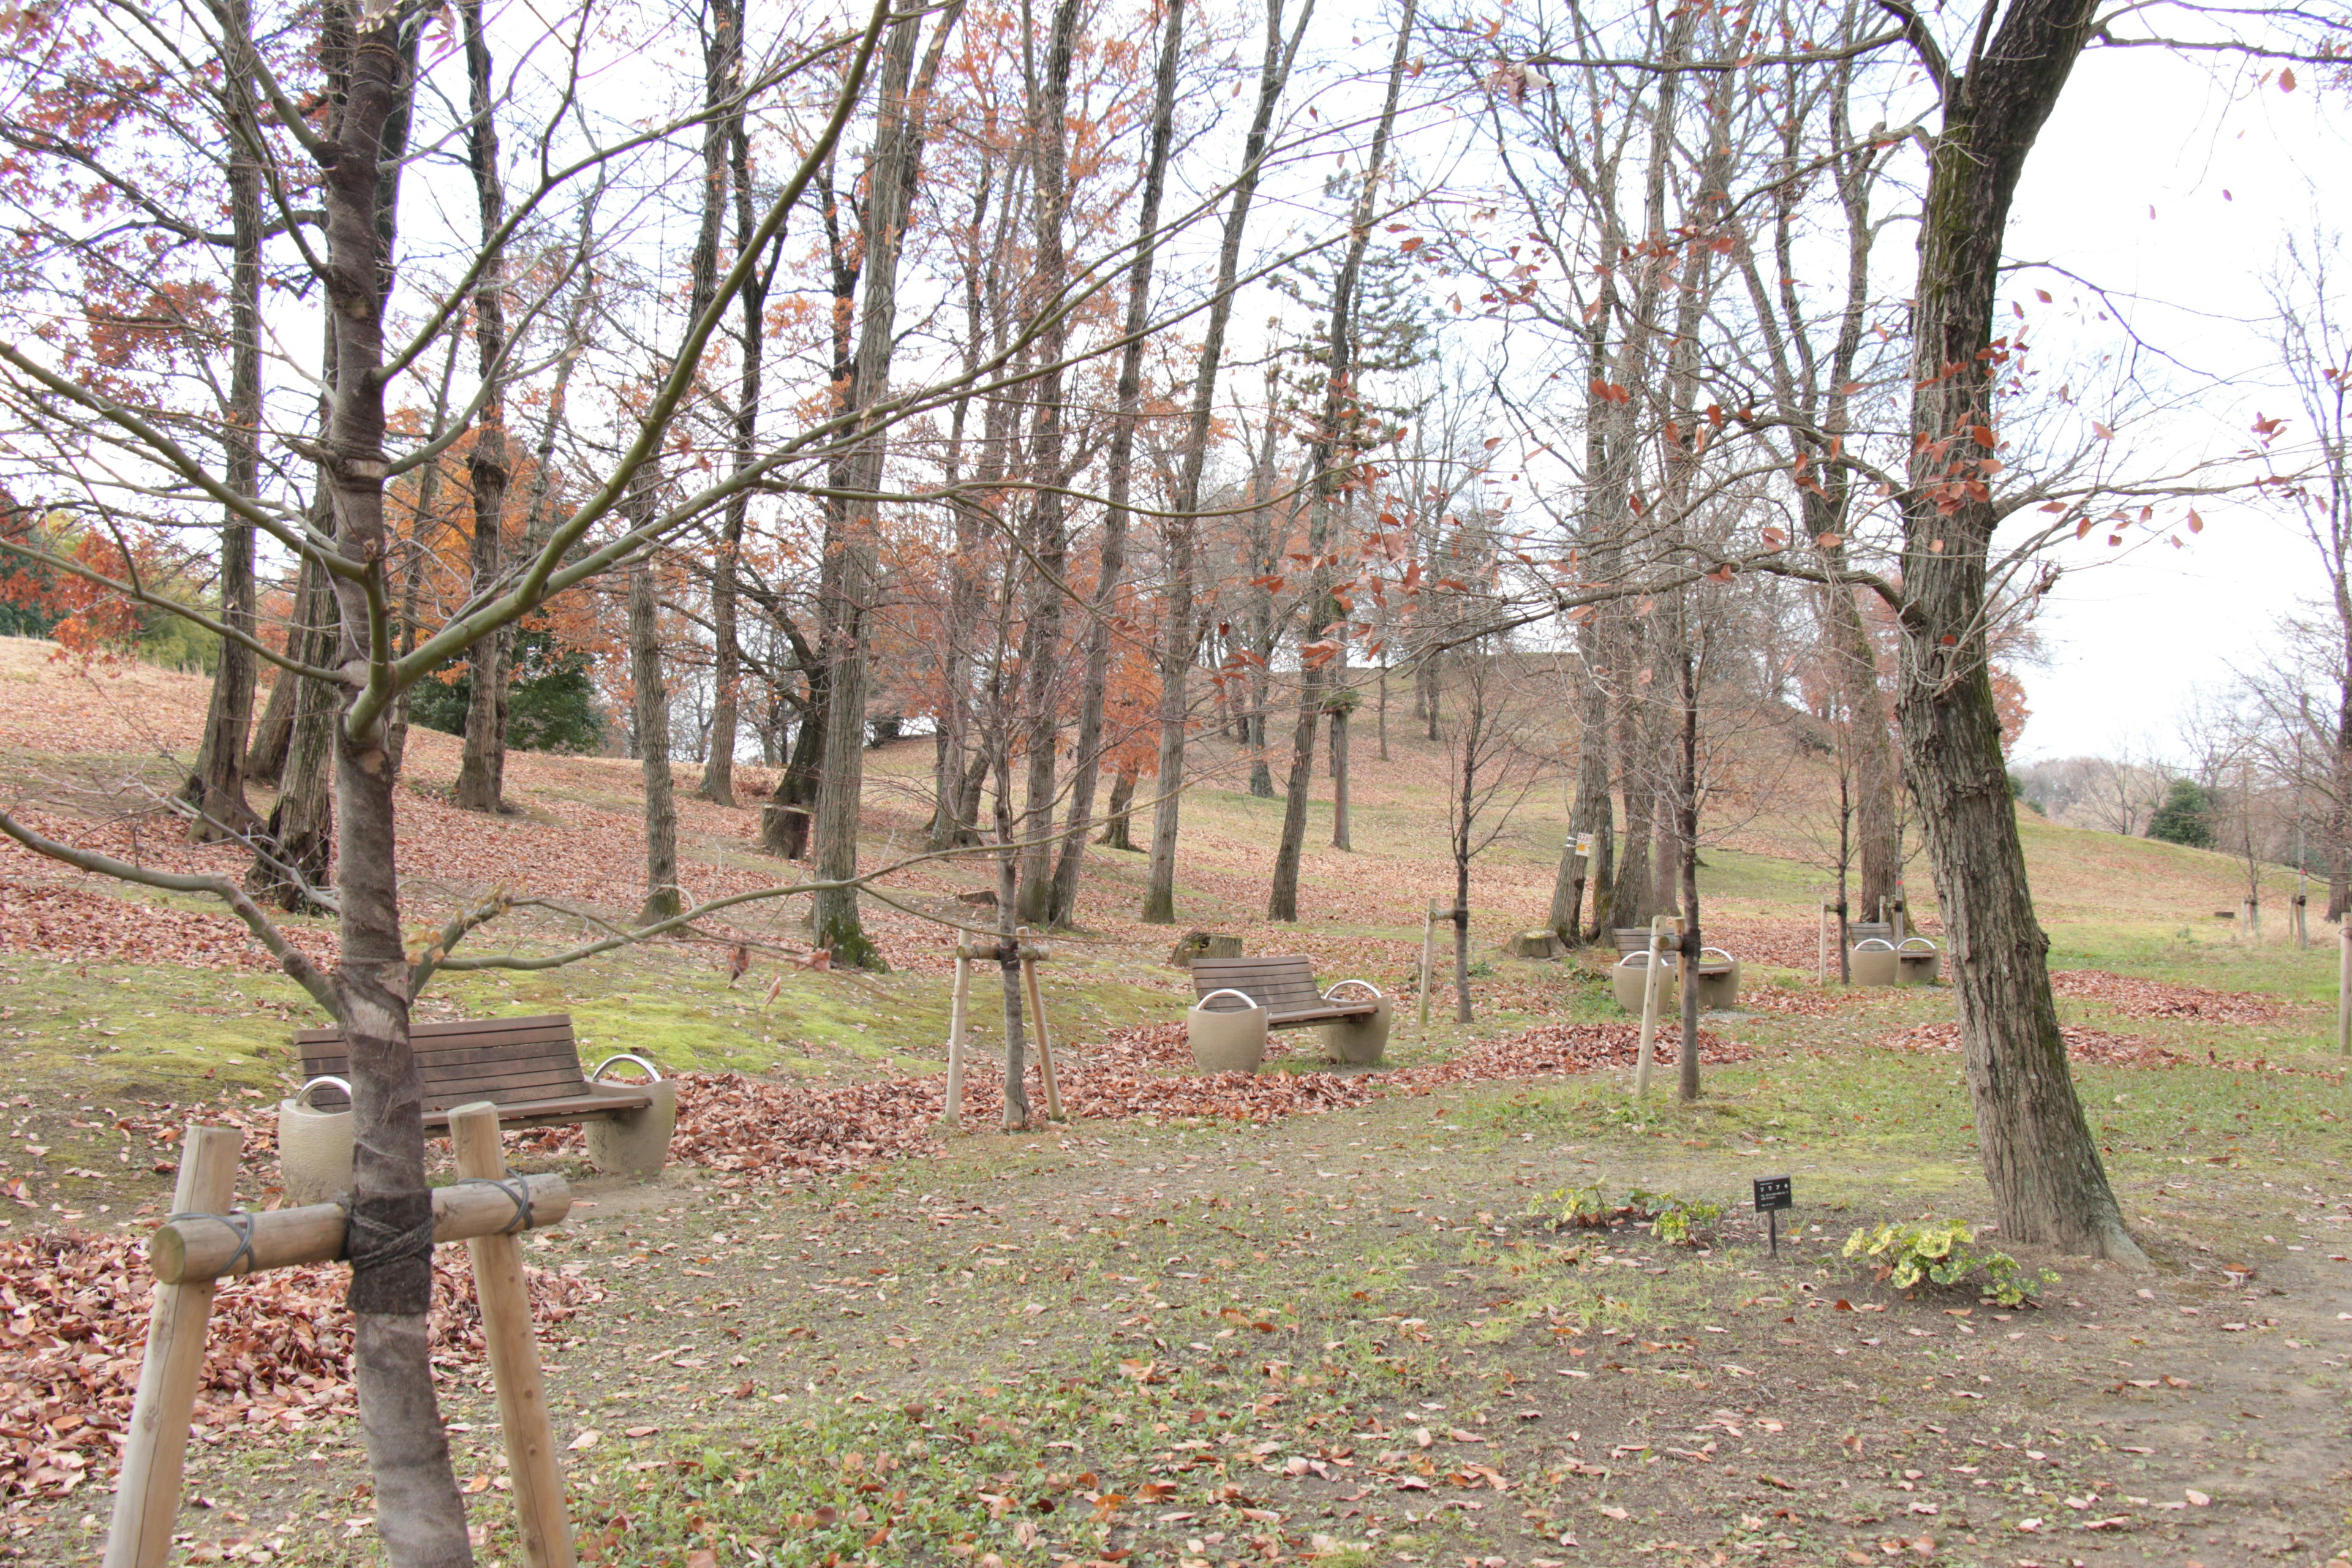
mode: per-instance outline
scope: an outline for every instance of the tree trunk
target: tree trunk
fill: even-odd
[[[273,787],[281,784],[291,742],[296,700],[302,679],[284,670],[278,671],[263,712],[253,727],[252,742],[244,763],[247,781]],[[315,566],[306,558],[299,563],[292,594],[292,616],[286,641],[287,652],[297,658],[309,659],[313,649],[311,640],[322,621],[331,625],[331,599],[319,580]]]
[[[1284,821],[1271,880],[1268,919],[1297,921],[1300,856],[1303,850],[1317,718],[1324,700],[1326,662],[1336,656],[1345,668],[1344,614],[1332,597],[1330,569],[1325,563],[1331,528],[1332,502],[1340,491],[1357,482],[1340,472],[1341,455],[1354,448],[1355,296],[1403,81],[1417,6],[1416,0],[1404,0],[1381,115],[1377,121],[1360,189],[1352,205],[1349,245],[1334,280],[1331,311],[1325,341],[1329,353],[1324,405],[1309,450],[1310,495],[1307,552],[1313,561],[1304,635],[1313,639],[1302,651],[1298,709]]]
[[[1116,386],[1116,406],[1107,466],[1108,500],[1089,624],[1071,801],[1048,915],[1056,927],[1075,924],[1082,864],[1100,767],[1112,617],[1125,562],[1134,438],[1141,401],[1141,372],[1162,197],[1171,148],[1184,21],[1183,0],[1169,0],[1161,45],[1138,227],[1137,251],[1130,268],[1122,352]]]
[[[1906,775],[1919,809],[1946,928],[1979,1146],[2005,1239],[2137,1260],[2070,1076],[2046,969],[2047,938],[2036,921],[2004,763],[1986,642],[1988,552],[1997,519],[1978,466],[1993,457],[1991,388],[1998,356],[1990,345],[2006,219],[2028,153],[2085,41],[2093,13],[2087,0],[2015,0],[1966,79],[1948,85],[1924,201],[1915,314],[1913,452],[1903,507],[1904,676],[1899,704]]]
[[[1678,1056],[1678,1099],[1685,1103],[1696,1102],[1702,1089],[1698,1050],[1699,970],[1704,949],[1698,898],[1698,781],[1697,760],[1698,709],[1697,666],[1691,642],[1694,631],[1685,614],[1680,627],[1680,747],[1675,822],[1682,910],[1685,921],[1680,973],[1681,1042]]]
[[[308,911],[317,907],[309,890],[328,887],[333,857],[335,717],[341,694],[320,682],[280,670],[278,685],[288,692],[278,799],[254,842],[256,858],[245,885],[261,901],[289,911]],[[318,668],[339,660],[341,641],[336,597],[323,573],[306,563],[298,581],[298,616],[288,643],[300,661]]]
[[[1108,806],[1108,817],[1106,828],[1098,842],[1105,847],[1131,852],[1137,849],[1131,839],[1131,804],[1137,783],[1137,769],[1131,764],[1122,764],[1115,774]]]
[[[1045,74],[1031,131],[1036,173],[1034,218],[1035,264],[1032,311],[1051,311],[1040,338],[1039,355],[1046,369],[1034,384],[1030,471],[1036,487],[1029,510],[1036,571],[1024,635],[1027,724],[1023,863],[1017,909],[1022,924],[1044,926],[1053,908],[1055,780],[1058,753],[1061,635],[1068,539],[1065,505],[1064,376],[1062,363],[1068,343],[1067,313],[1056,308],[1067,267],[1064,233],[1068,204],[1068,146],[1065,121],[1079,16],[1079,0],[1058,0],[1049,25]]]
[[[484,248],[474,296],[476,337],[483,394],[468,464],[473,507],[469,559],[473,594],[478,599],[493,593],[501,566],[503,522],[510,470],[505,416],[505,389],[509,381],[503,243],[498,237],[506,220],[495,113],[496,89],[480,0],[460,0],[470,98],[467,142]],[[508,636],[498,633],[477,641],[469,656],[471,679],[455,803],[461,809],[489,813],[503,811]]]
[[[653,563],[642,560],[627,573],[627,605],[634,720],[643,775],[647,893],[637,918],[642,924],[667,918],[682,909],[677,858],[677,827],[670,755],[670,710],[663,676]],[[640,510],[650,510],[653,496],[646,489]],[[642,516],[630,519],[633,526],[642,522]]]
[[[263,410],[260,305],[263,218],[261,170],[251,150],[260,146],[259,119],[249,85],[238,68],[222,84],[231,135],[226,169],[232,247],[229,333],[231,365],[223,424],[223,482],[238,498],[257,498],[259,485],[259,429]],[[247,836],[261,823],[246,797],[246,763],[256,688],[257,656],[234,638],[223,637],[197,759],[178,797],[194,811],[188,833],[192,842],[205,843]],[[221,619],[231,629],[251,636],[257,632],[254,525],[232,509],[224,514],[220,574]],[[250,0],[226,0],[217,12],[233,49],[250,53]]]
[[[349,715],[332,726],[339,829],[340,961],[331,978],[351,1068],[354,1172],[349,1222],[354,1379],[381,1540],[393,1568],[446,1568],[472,1562],[463,1512],[438,1415],[425,1336],[431,1293],[431,1209],[424,1166],[421,1083],[409,1044],[410,981],[400,922],[392,786],[381,718],[362,727]],[[383,602],[385,430],[383,320],[393,271],[397,175],[405,150],[415,36],[389,13],[353,37],[352,13],[332,5],[323,15],[330,79],[348,69],[320,184],[328,260],[322,279],[331,306],[328,416],[322,478],[340,554],[369,564],[369,581],[335,580],[341,666],[362,663],[384,628],[370,617]]]
[[[2328,816],[2328,898],[2326,917],[2331,921],[2342,921],[2352,908],[2352,621],[2344,626],[2346,665],[2341,676]]]
[[[1349,833],[1349,714],[1344,708],[1330,713],[1329,769],[1333,782],[1333,811],[1334,822],[1332,847],[1344,851],[1351,850]]]
[[[711,276],[708,292],[715,293],[718,239],[729,191],[734,192],[739,245],[750,243],[757,224],[748,190],[748,144],[740,107],[730,102],[740,89],[743,16],[740,0],[712,0],[712,32],[706,47],[706,106],[713,112],[705,134],[705,216],[695,258],[696,281]],[[737,564],[747,519],[747,497],[740,491],[726,503],[710,581],[713,651],[713,688],[709,742],[697,795],[729,808],[733,805],[732,766],[740,727],[738,694],[741,660],[738,624]],[[746,288],[741,300],[745,327],[740,346],[742,360],[735,419],[735,462],[738,473],[750,463],[755,442],[766,288]]]
[[[827,554],[838,561],[834,583],[822,605],[824,627],[824,751],[813,829],[814,868],[825,886],[812,895],[814,941],[839,963],[870,970],[886,967],[862,927],[856,889],[847,884],[856,876],[869,663],[866,620],[876,603],[879,539],[871,501],[853,502]],[[848,395],[850,411],[861,416],[886,396],[894,340],[898,262],[922,153],[924,129],[919,109],[962,5],[954,0],[938,21],[920,85],[909,90],[922,13],[893,23],[880,81],[880,105],[866,204],[858,342]],[[886,441],[882,429],[865,427],[861,419],[845,460],[845,488],[855,496],[871,495],[882,482]]]
[[[1268,0],[1266,40],[1255,105],[1222,234],[1216,284],[1211,298],[1174,497],[1162,535],[1168,561],[1165,627],[1160,654],[1161,693],[1159,712],[1158,788],[1141,921],[1163,924],[1174,922],[1175,862],[1190,709],[1186,687],[1197,644],[1199,615],[1192,603],[1195,520],[1224,340],[1235,293],[1241,245],[1265,153],[1274,111],[1284,88],[1314,1],[1308,0],[1287,43],[1283,38],[1281,0]]]
[[[1570,810],[1569,841],[1564,848],[1548,922],[1556,936],[1569,947],[1582,946],[1585,937],[1580,917],[1587,885],[1592,889],[1593,932],[1596,937],[1611,923],[1610,907],[1613,892],[1612,805],[1610,791],[1607,692],[1599,680],[1588,646],[1585,678],[1581,684],[1576,793]],[[1593,836],[1591,854],[1580,858],[1575,851],[1575,839],[1585,833]],[[1592,633],[1587,628],[1579,635],[1589,644]]]

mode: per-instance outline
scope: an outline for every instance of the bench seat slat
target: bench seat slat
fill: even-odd
[[[502,1126],[523,1126],[570,1122],[646,1109],[652,1102],[650,1096],[641,1091],[619,1091],[514,1103],[498,1101]],[[427,1129],[446,1130],[450,1107],[428,1110],[423,1119]]]

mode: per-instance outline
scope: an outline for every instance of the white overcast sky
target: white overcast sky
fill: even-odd
[[[2220,454],[2248,444],[2255,414],[2289,414],[2265,331],[2263,277],[2278,260],[2285,237],[2342,223],[2347,152],[2343,96],[2314,93],[2307,72],[2295,92],[2256,84],[2256,73],[2139,50],[2087,55],[2036,149],[2012,213],[2011,256],[2053,262],[2141,302],[2130,310],[2138,334],[2189,368],[2167,371],[2176,390],[2215,377],[2187,414],[2168,414],[2160,446]],[[2021,760],[2103,752],[2145,742],[2173,752],[2179,715],[2197,692],[2226,685],[2230,664],[2260,657],[2280,616],[2315,590],[2313,557],[2283,507],[2254,501],[2200,506],[2208,527],[2187,549],[2142,548],[2125,560],[2068,574],[2041,618],[2047,664],[2022,671],[2032,716],[2017,748]],[[2068,559],[2093,563],[2107,553],[2094,541]],[[2063,297],[2065,284],[2039,279]]]

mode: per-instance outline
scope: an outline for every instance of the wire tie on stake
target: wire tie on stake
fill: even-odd
[[[499,1233],[511,1236],[530,1229],[530,1197],[526,1178],[518,1174],[502,1178],[464,1177],[452,1184],[456,1186],[480,1186],[495,1188],[507,1195],[515,1208],[514,1219]]]
[[[230,1275],[240,1274],[240,1263],[249,1268],[253,1261],[254,1215],[252,1212],[240,1210],[226,1215],[199,1212],[182,1212],[168,1215],[165,1224],[174,1224],[183,1220],[207,1220],[224,1225],[237,1237],[238,1246],[220,1273]]]

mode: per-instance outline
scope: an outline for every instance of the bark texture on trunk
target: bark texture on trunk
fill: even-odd
[[[1034,229],[1036,272],[1033,280],[1032,312],[1046,315],[1038,353],[1046,368],[1035,384],[1029,472],[1037,485],[1029,510],[1035,574],[1023,633],[1027,737],[1022,869],[1017,908],[1021,924],[1045,925],[1053,904],[1053,831],[1059,728],[1061,637],[1068,541],[1065,505],[1064,374],[1061,363],[1068,344],[1068,317],[1059,298],[1067,267],[1064,232],[1068,205],[1068,143],[1065,121],[1079,17],[1078,0],[1060,0],[1052,14],[1032,133],[1036,175]]]
[[[1406,70],[1417,0],[1404,0],[1384,100],[1351,210],[1350,241],[1333,284],[1331,310],[1325,342],[1328,355],[1324,405],[1307,456],[1311,483],[1307,552],[1312,561],[1304,634],[1311,639],[1302,655],[1296,724],[1284,818],[1269,889],[1268,919],[1296,921],[1317,721],[1325,700],[1328,661],[1336,656],[1345,668],[1344,613],[1333,598],[1328,563],[1334,500],[1358,482],[1341,458],[1356,448],[1357,409],[1354,379],[1356,295]]]
[[[823,753],[812,830],[814,866],[820,879],[835,884],[813,894],[814,940],[840,963],[874,970],[886,965],[862,927],[856,889],[846,884],[856,877],[869,662],[867,618],[876,606],[879,536],[872,501],[850,502],[827,551],[834,569],[822,605],[825,687],[821,712]],[[849,410],[862,415],[887,395],[895,331],[898,262],[924,146],[923,100],[962,6],[952,0],[937,23],[919,87],[913,76],[922,12],[893,23],[882,64],[879,113],[866,206],[857,343],[848,387]],[[852,494],[869,495],[881,487],[886,448],[885,432],[860,425],[843,465],[843,478]]]
[[[226,165],[232,246],[229,322],[230,366],[223,424],[223,482],[236,496],[251,499],[258,494],[262,403],[261,327],[262,172],[252,150],[260,147],[259,115],[240,58],[222,86],[231,141]],[[193,842],[205,843],[247,836],[261,825],[246,795],[246,763],[256,689],[257,658],[245,645],[222,638],[198,755],[178,797],[194,812],[188,831]],[[219,586],[223,624],[251,637],[257,631],[255,527],[233,510],[224,515]],[[226,49],[240,57],[251,51],[250,0],[227,0],[218,8]]]
[[[467,143],[484,248],[482,264],[474,295],[475,333],[484,391],[468,459],[472,522],[469,556],[473,592],[478,598],[494,591],[502,563],[502,531],[511,473],[505,416],[508,339],[503,241],[498,237],[507,218],[495,115],[496,88],[480,0],[460,0],[470,98]],[[511,636],[504,629],[478,642],[470,653],[470,685],[455,804],[462,809],[492,813],[502,811],[508,707],[507,680]]]
[[[1349,839],[1349,742],[1350,711],[1343,707],[1330,710],[1329,770],[1333,783],[1333,826],[1332,847],[1344,851],[1352,850]]]
[[[634,721],[643,777],[647,892],[638,915],[641,923],[667,918],[682,909],[677,861],[677,826],[670,753],[669,705],[663,675],[653,565],[642,561],[627,574],[627,603]]]
[[[1905,665],[1898,702],[1906,773],[1920,814],[1943,914],[1981,1156],[2006,1239],[2137,1260],[2069,1072],[2047,974],[2047,940],[2035,917],[2003,756],[1985,637],[1988,552],[1997,519],[1989,494],[1992,379],[1998,369],[1992,326],[2008,209],[2032,146],[2086,40],[2094,12],[2088,0],[2013,0],[1965,78],[1946,81],[1943,125],[1932,142],[1916,296],[1912,466],[1904,495],[1903,622]]]
[[[1135,255],[1129,272],[1124,331],[1129,340],[1121,354],[1116,385],[1116,406],[1107,465],[1108,499],[1096,587],[1092,595],[1071,799],[1048,915],[1056,927],[1075,924],[1085,845],[1092,825],[1095,792],[1100,770],[1113,615],[1125,564],[1134,441],[1141,401],[1141,374],[1161,205],[1172,138],[1177,85],[1183,40],[1184,0],[1169,0],[1157,75]]]
[[[714,293],[719,239],[730,188],[735,199],[739,244],[750,242],[756,222],[748,189],[748,155],[741,108],[733,101],[740,89],[743,14],[740,0],[713,0],[711,33],[705,46],[707,106],[713,111],[705,135],[705,216],[694,261],[697,283],[708,273],[714,280],[702,297]],[[742,658],[739,643],[737,566],[747,517],[746,498],[738,493],[725,506],[710,574],[710,602],[713,645],[713,688],[709,741],[697,795],[722,806],[733,806],[732,765],[740,726],[738,690]],[[756,441],[756,404],[760,386],[765,287],[747,287],[742,300],[746,327],[739,347],[743,357],[735,411],[736,464],[740,472]]]
[[[1202,618],[1193,603],[1195,520],[1225,336],[1235,292],[1242,243],[1264,159],[1275,109],[1280,99],[1315,0],[1307,0],[1286,42],[1283,36],[1281,0],[1269,0],[1266,37],[1255,104],[1221,237],[1217,278],[1207,317],[1171,515],[1162,528],[1167,563],[1160,675],[1158,786],[1141,919],[1150,924],[1175,921],[1175,864],[1190,714],[1188,682]]]
[[[394,1568],[452,1568],[473,1561],[436,1404],[425,1331],[431,1293],[431,1210],[424,1166],[422,1087],[409,1041],[410,978],[400,923],[390,763],[382,717],[359,726],[349,710],[330,720],[339,830],[340,960],[331,980],[351,1066],[354,1166],[349,1224],[354,1376],[381,1540]],[[348,560],[368,563],[369,581],[335,578],[341,666],[363,665],[381,628],[370,616],[385,600],[383,312],[392,282],[398,167],[405,150],[415,38],[389,16],[358,32],[352,13],[334,5],[323,16],[330,82],[341,87],[321,184],[328,258],[322,279],[331,308],[323,485],[331,511],[336,549]]]

